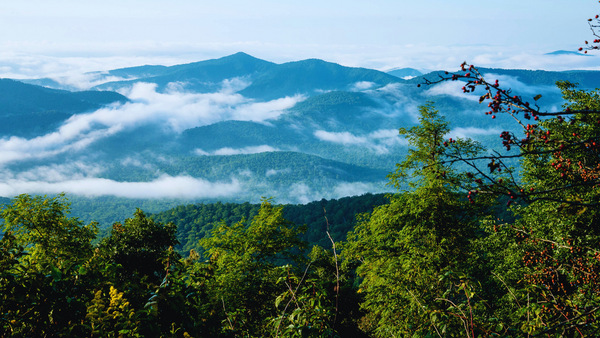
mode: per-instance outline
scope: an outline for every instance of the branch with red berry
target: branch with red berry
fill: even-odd
[[[470,193],[484,192],[504,195],[510,198],[507,204],[511,204],[512,199],[519,198],[529,203],[539,200],[558,201],[576,205],[598,206],[599,202],[567,199],[557,192],[585,187],[597,187],[600,183],[600,112],[587,108],[579,110],[573,110],[568,107],[563,111],[553,112],[542,111],[537,102],[543,96],[537,95],[533,97],[531,103],[521,96],[513,94],[510,88],[503,88],[498,80],[488,81],[476,67],[466,63],[460,64],[460,71],[455,73],[445,72],[435,80],[424,79],[424,85],[433,85],[448,81],[462,81],[466,84],[462,88],[463,93],[472,93],[481,88],[485,91],[479,98],[479,104],[487,104],[488,110],[484,114],[494,119],[500,114],[509,114],[523,130],[524,137],[519,137],[512,131],[503,131],[500,135],[502,146],[507,150],[505,154],[495,151],[485,156],[472,157],[463,155],[452,138],[442,144],[446,147],[444,165],[459,162],[467,164],[473,171],[468,173],[472,178],[462,185]],[[506,160],[536,156],[553,158],[552,162],[547,164],[553,168],[554,175],[562,181],[555,186],[538,189],[523,187],[516,175],[515,170],[506,164]],[[484,172],[480,161],[486,161],[490,173]]]

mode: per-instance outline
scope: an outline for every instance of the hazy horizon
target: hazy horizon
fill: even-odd
[[[0,30],[6,33],[0,36],[0,78],[30,78],[72,76],[88,72],[144,65],[171,65],[218,58],[240,52],[277,63],[317,58],[347,66],[385,70],[408,67],[422,70],[453,69],[464,61],[484,67],[553,70],[600,69],[597,57],[573,55],[543,55],[558,50],[576,51],[587,40],[593,40],[586,20],[600,11],[597,3],[590,1],[549,1],[533,0],[525,3],[512,0],[498,4],[469,0],[451,2],[435,0],[417,2],[407,1],[375,1],[367,3],[355,1],[302,2],[246,1],[235,0],[209,4],[182,0],[167,4],[157,1],[108,1],[96,4],[62,0],[50,3],[38,1],[4,3],[0,7]]]

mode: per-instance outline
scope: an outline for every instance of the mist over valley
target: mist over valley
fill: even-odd
[[[398,135],[398,128],[417,125],[418,105],[431,100],[451,123],[450,137],[473,138],[494,150],[500,132],[515,127],[505,115],[493,120],[479,113],[486,109],[478,104],[480,93],[461,93],[461,81],[418,87],[426,78],[435,82],[439,72],[424,73],[412,68],[394,69],[387,73],[371,69],[347,67],[317,59],[277,64],[241,52],[220,58],[172,66],[148,65],[82,74],[78,82],[64,78],[45,78],[22,80],[0,79],[0,91],[0,195],[9,198],[23,193],[54,195],[64,191],[72,203],[72,213],[86,221],[99,220],[102,228],[129,216],[138,206],[149,212],[158,212],[181,204],[219,201],[258,203],[262,195],[275,197],[277,203],[307,203],[316,200],[394,191],[386,177],[407,152],[407,141]],[[525,96],[543,95],[537,104],[548,110],[559,109],[563,102],[554,84],[559,79],[577,82],[584,88],[600,87],[596,71],[559,72],[499,69],[479,69],[486,77],[497,79]]]

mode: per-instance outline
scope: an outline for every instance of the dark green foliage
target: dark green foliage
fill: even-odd
[[[283,205],[283,217],[296,224],[307,225],[306,232],[299,237],[313,245],[318,245],[325,248],[331,248],[331,243],[325,233],[329,221],[329,230],[335,241],[345,241],[347,232],[351,230],[355,223],[355,216],[366,212],[370,212],[374,207],[385,203],[384,194],[366,194],[361,196],[347,197],[338,199],[316,201],[303,205]],[[178,228],[177,237],[181,245],[176,248],[185,255],[192,249],[200,253],[199,240],[210,235],[213,228],[217,226],[222,222],[229,224],[237,223],[243,219],[250,219],[255,216],[260,208],[259,204],[242,203],[244,204],[218,202],[211,204],[201,204],[181,206],[162,212],[153,214],[152,218],[162,223],[174,223]]]
[[[68,218],[64,212],[68,212],[68,204],[63,194],[53,198],[48,198],[40,196],[19,195],[12,200],[12,204],[5,207],[2,211],[3,225],[4,231],[14,235],[20,245],[26,247],[29,253],[27,258],[31,264],[44,268],[51,266],[62,268],[67,268],[89,257],[92,248],[91,243],[97,233],[97,224],[93,223],[83,227],[82,222],[75,218]]]
[[[166,258],[165,254],[168,248],[178,244],[176,237],[176,226],[171,223],[163,224],[156,222],[152,219],[147,217],[139,208],[134,214],[133,218],[126,219],[124,223],[115,223],[112,228],[110,235],[102,240],[99,245],[99,248],[109,261],[114,264],[120,265],[122,269],[120,272],[125,281],[133,276],[146,277],[148,280],[156,282],[163,278],[162,260]]]
[[[174,224],[165,225],[147,217],[139,210],[123,223],[115,223],[110,234],[95,247],[90,245],[90,233],[76,219],[64,217],[69,208],[62,197],[48,199],[21,195],[3,211],[7,231],[0,241],[0,335],[9,337],[37,336],[146,337],[164,336],[177,337],[196,337],[267,336],[276,334],[285,337],[309,335],[323,337],[335,336],[336,317],[340,327],[351,334],[357,331],[354,319],[357,315],[352,306],[343,311],[337,311],[333,288],[337,280],[326,272],[336,268],[330,253],[315,248],[310,262],[298,254],[307,244],[298,237],[304,230],[283,218],[283,207],[274,207],[265,199],[250,221],[222,222],[201,243],[209,260],[203,262],[193,249],[185,260],[172,249],[177,243]],[[352,297],[352,279],[342,278],[346,285],[344,293]],[[289,301],[296,300],[287,304],[285,311],[279,305],[284,301]],[[294,266],[280,264],[285,257],[285,262],[294,262]],[[279,331],[277,322],[284,324]],[[80,243],[77,247],[68,243]]]
[[[471,299],[466,284],[479,274],[479,257],[470,243],[476,236],[478,206],[473,206],[460,194],[457,183],[461,176],[449,166],[442,164],[444,135],[449,131],[448,122],[429,104],[420,108],[420,125],[407,130],[401,128],[400,133],[406,137],[411,147],[405,160],[397,165],[397,172],[390,174],[391,183],[400,188],[410,186],[410,190],[391,197],[390,203],[376,208],[371,215],[365,213],[349,238],[346,255],[361,262],[356,272],[363,278],[361,289],[366,296],[362,305],[371,323],[365,328],[372,329],[376,336],[432,336],[438,333],[448,336],[459,336],[464,333],[459,321],[451,319],[452,311],[447,310],[452,303],[472,303],[472,310],[478,314],[486,310],[484,305]],[[481,150],[480,146],[468,140],[457,140],[465,153],[476,154]],[[466,290],[453,290],[453,283],[462,283]]]

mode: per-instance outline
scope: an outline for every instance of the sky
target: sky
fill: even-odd
[[[53,77],[146,64],[170,65],[221,57],[241,51],[263,59],[279,63],[310,58],[318,58],[344,65],[387,70],[394,68],[409,67],[423,70],[454,69],[464,61],[486,67],[558,70],[579,69],[600,69],[599,56],[548,56],[543,54],[559,50],[575,51],[586,40],[594,40],[586,19],[600,12],[600,3],[592,0],[507,0],[497,1],[465,0],[373,0],[367,1],[341,0],[255,0],[251,1],[235,0],[208,1],[196,0],[106,0],[102,1],[42,0],[0,2],[0,77],[24,78]]]

